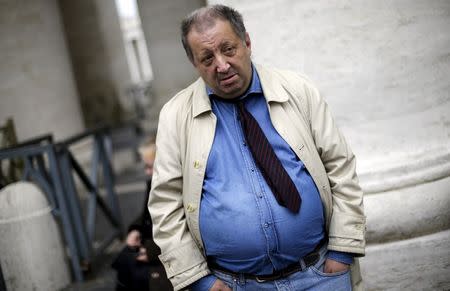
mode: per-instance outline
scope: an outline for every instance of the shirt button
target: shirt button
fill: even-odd
[[[264,226],[266,228],[270,227],[269,226],[269,223],[265,223]]]
[[[247,146],[247,145],[244,141],[243,144],[244,147]]]
[[[263,195],[261,194],[259,194],[259,198],[263,198]]]
[[[256,171],[252,168],[251,171],[252,172]]]

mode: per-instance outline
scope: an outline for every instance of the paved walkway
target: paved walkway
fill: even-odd
[[[75,283],[71,285],[62,291],[111,291],[115,290],[115,272],[110,266],[116,256],[122,247],[123,243],[119,241],[115,241],[104,255],[94,262],[94,264],[92,267],[92,271],[88,274],[85,282],[81,283]]]

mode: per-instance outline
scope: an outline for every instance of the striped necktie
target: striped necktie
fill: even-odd
[[[281,162],[276,155],[266,136],[253,116],[246,109],[242,101],[238,102],[238,108],[239,116],[246,140],[254,159],[262,174],[273,193],[278,203],[282,206],[286,207],[294,213],[298,213],[300,208],[301,202],[300,194],[292,180],[284,168]]]

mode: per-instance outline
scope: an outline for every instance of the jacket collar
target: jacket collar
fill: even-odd
[[[289,101],[289,96],[287,90],[283,87],[282,80],[274,71],[263,66],[259,65],[255,65],[257,71],[259,76],[264,95],[266,99],[267,103],[273,102],[282,103]]]
[[[204,82],[201,78],[198,78],[196,82],[193,85],[193,93],[192,97],[193,101],[193,116],[196,117],[201,114],[208,111],[211,111],[211,104],[208,94],[207,96],[206,86]]]
[[[280,79],[276,77],[273,71],[269,70],[264,67],[259,65],[255,65],[256,70],[258,74],[263,92],[266,99],[267,103],[274,102],[282,103],[289,101],[289,96],[285,88],[283,87]],[[209,97],[207,93],[206,86],[203,80],[200,77],[193,85],[193,112],[194,118],[201,114],[208,111],[212,110],[210,101]]]

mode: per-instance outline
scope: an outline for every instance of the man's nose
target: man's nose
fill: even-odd
[[[224,57],[220,56],[216,58],[216,62],[217,70],[218,73],[224,73],[228,71],[230,67],[230,65]]]

